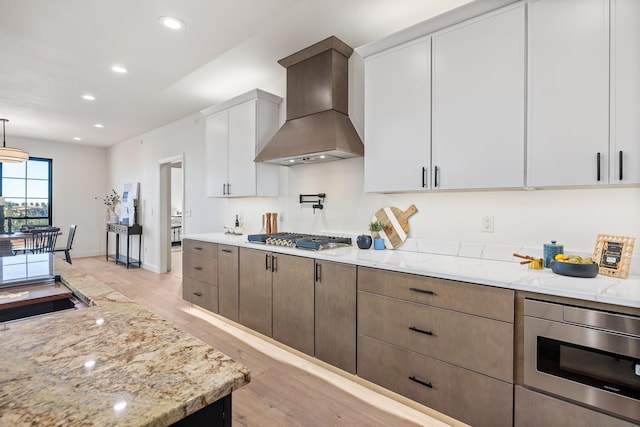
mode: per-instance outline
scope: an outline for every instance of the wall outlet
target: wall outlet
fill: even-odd
[[[494,217],[491,215],[486,215],[481,217],[481,231],[485,233],[493,233],[494,231]]]
[[[187,217],[191,217],[192,214],[191,209],[186,209],[184,212],[185,216]]]

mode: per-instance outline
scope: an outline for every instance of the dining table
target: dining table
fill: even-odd
[[[10,256],[14,255],[13,250],[13,241],[22,239],[24,241],[32,236],[32,233],[26,232],[14,232],[10,233],[0,233],[0,256]]]

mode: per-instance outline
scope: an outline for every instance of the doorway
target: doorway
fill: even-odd
[[[184,199],[184,162],[183,155],[160,160],[160,194],[159,221],[160,227],[159,252],[160,256],[159,273],[181,274],[181,244],[184,227],[183,219]]]

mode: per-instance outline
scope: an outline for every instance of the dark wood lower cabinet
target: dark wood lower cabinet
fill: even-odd
[[[358,336],[358,372],[359,376],[475,427],[506,427],[512,425],[513,385],[499,380],[428,357],[363,336]]]
[[[239,249],[237,246],[223,245],[218,245],[218,277],[219,299],[219,314],[229,319],[237,322],[239,316],[238,312],[239,308]]]
[[[232,427],[232,395],[230,394],[226,396],[194,413],[171,425],[171,427]]]
[[[244,325],[254,330],[270,337],[272,336],[272,289],[271,252],[244,248],[240,248],[239,255],[240,268],[239,277],[239,322]]]
[[[352,374],[356,374],[356,302],[357,298],[356,283],[356,266],[325,261],[316,260],[315,283],[315,357]]]
[[[183,299],[184,299],[209,311],[216,313],[218,312],[218,286],[212,285],[185,277],[183,280]]]
[[[280,342],[312,356],[314,355],[314,259],[273,253],[273,338]]]

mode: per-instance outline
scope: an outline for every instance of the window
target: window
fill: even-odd
[[[52,219],[52,160],[32,157],[25,163],[0,163],[0,175],[2,194],[5,200],[5,218],[10,218],[12,229],[16,230],[25,225],[52,225]],[[9,219],[5,219],[5,230],[8,230]]]

